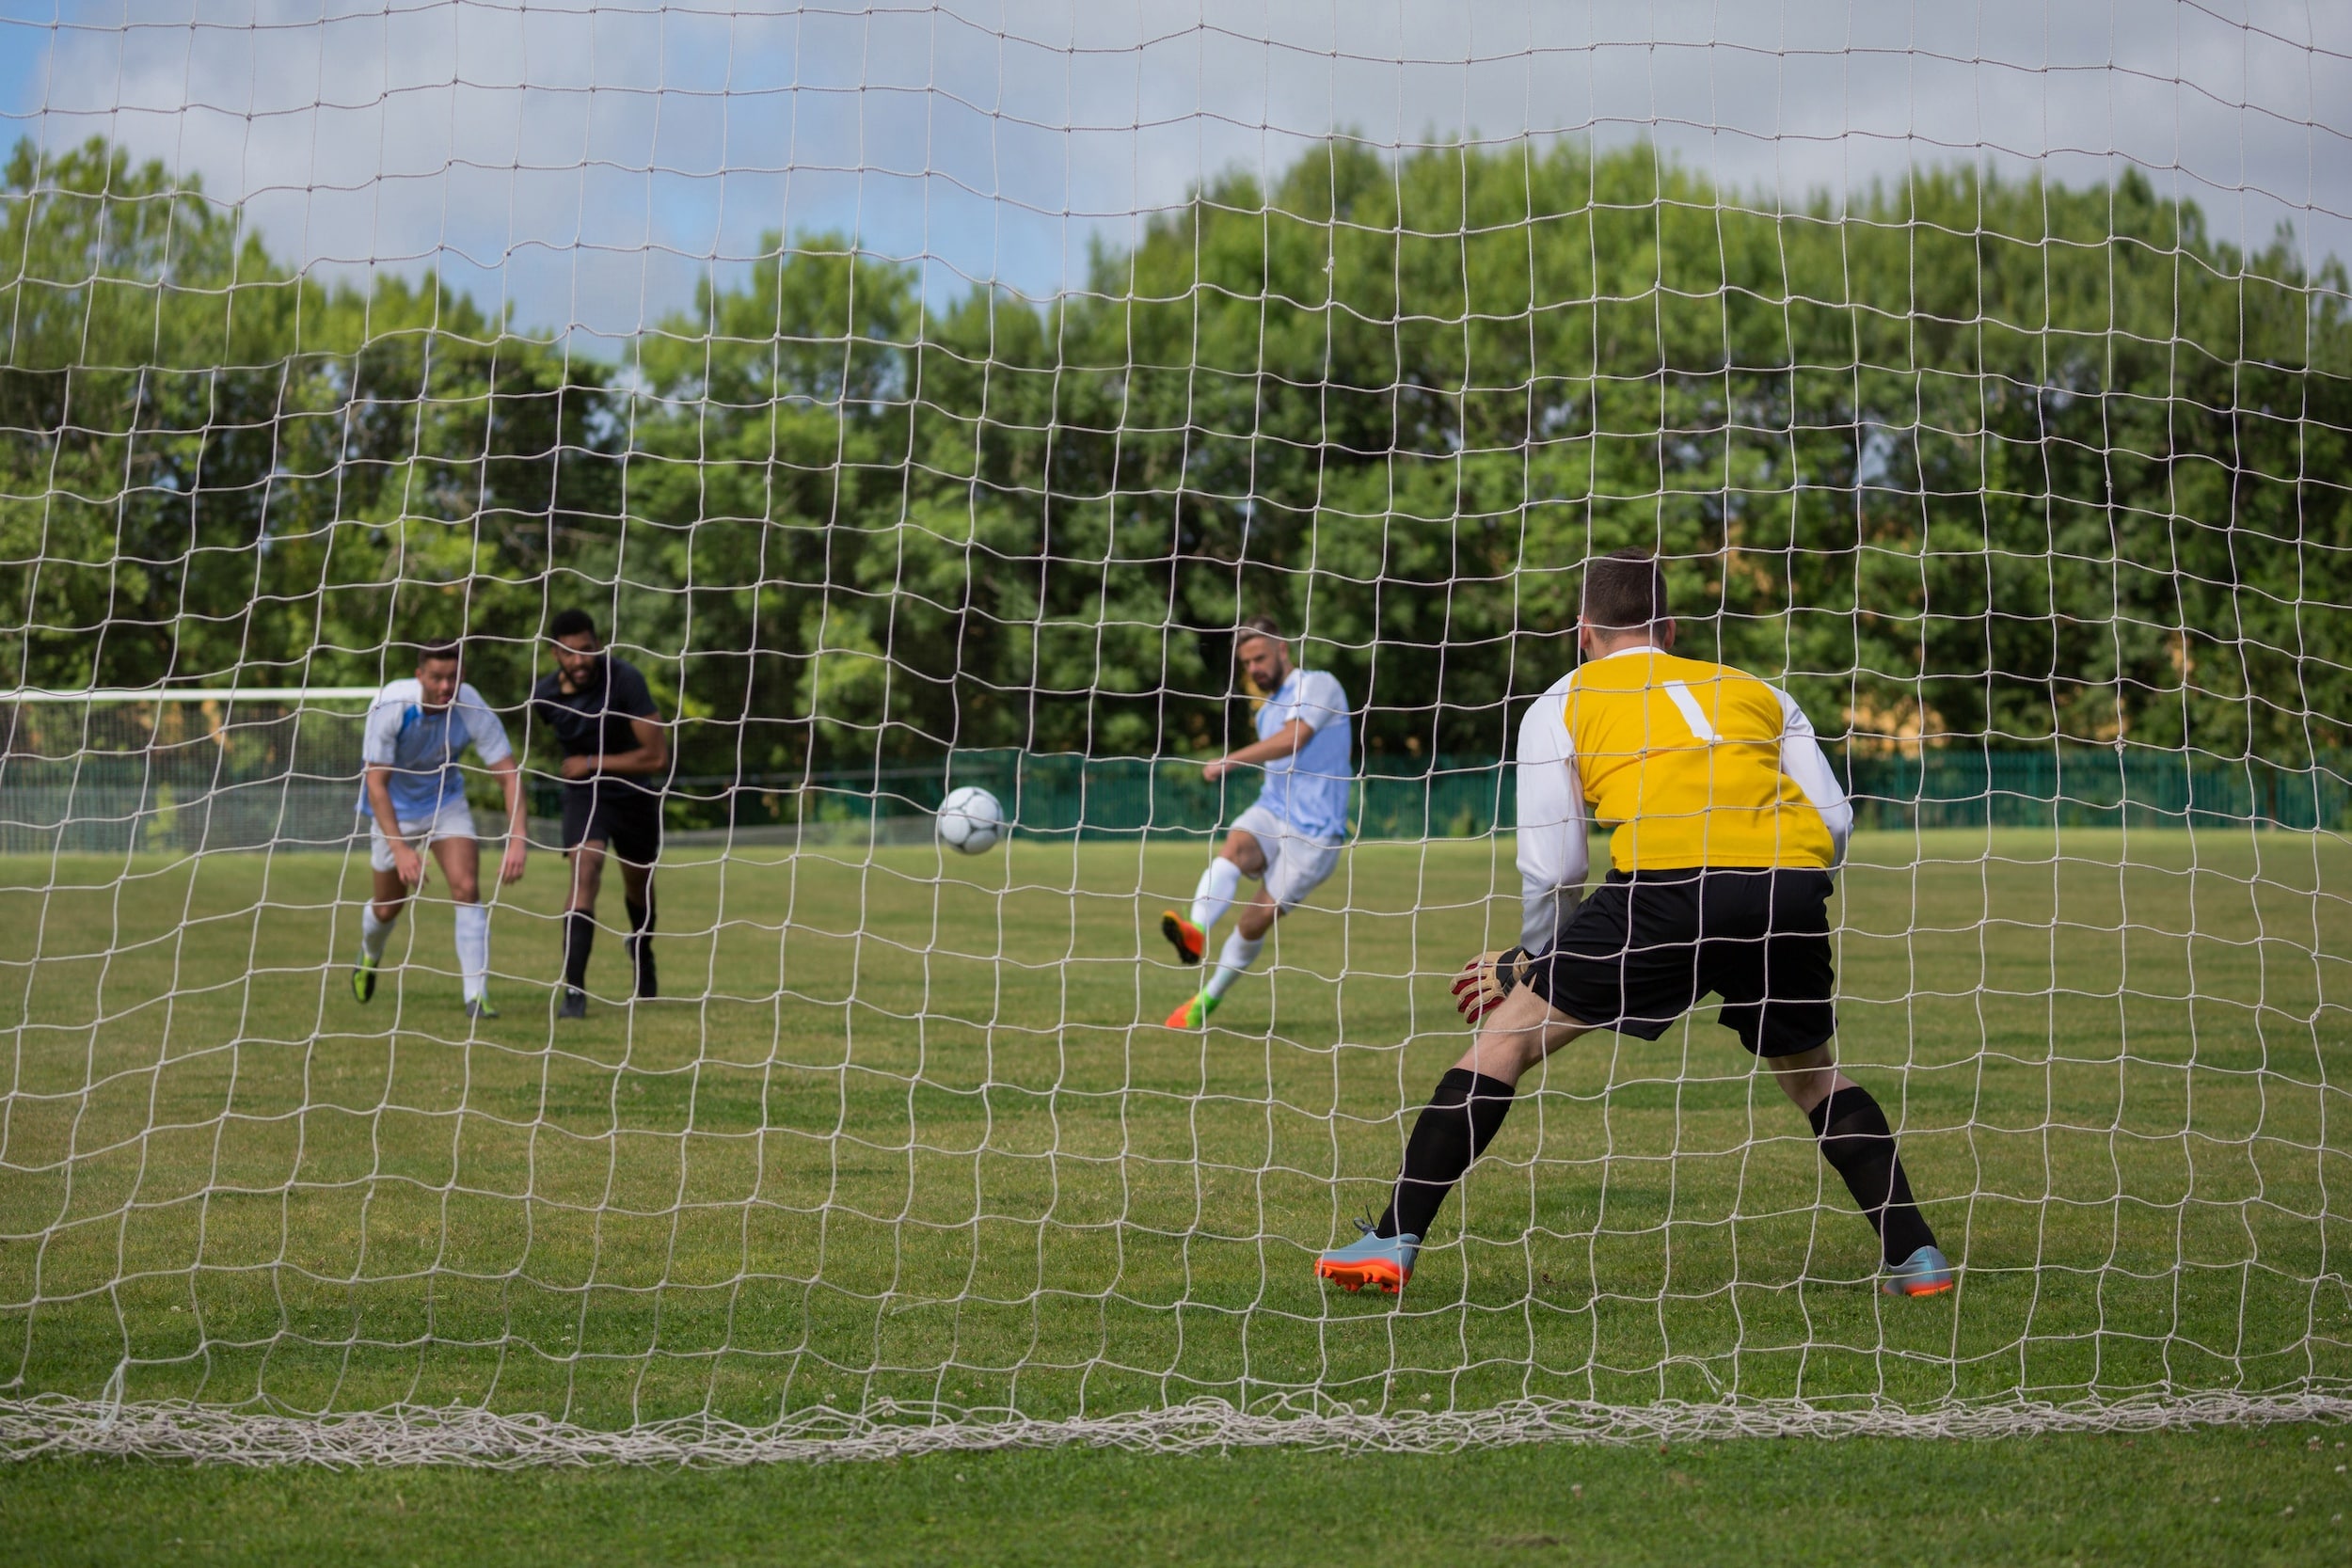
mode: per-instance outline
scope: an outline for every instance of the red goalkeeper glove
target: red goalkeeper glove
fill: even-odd
[[[1535,960],[1522,946],[1515,945],[1502,950],[1483,954],[1466,963],[1451,988],[1458,1012],[1472,1025],[1480,1022],[1525,980]]]

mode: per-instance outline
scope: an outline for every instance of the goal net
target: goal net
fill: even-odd
[[[2351,328],[2352,35],[2331,12],[2139,3],[2028,19],[1996,8],[1141,7],[148,7],[123,10],[8,11],[0,283],[0,1448],[333,1461],[738,1460],[1013,1443],[1458,1445],[1753,1433],[1971,1433],[2352,1413],[2351,1127]],[[1883,1103],[1960,1288],[1925,1301],[1880,1294],[1878,1246],[1806,1127],[1705,1002],[1656,1042],[1595,1033],[1530,1075],[1395,1297],[1326,1289],[1311,1266],[1386,1202],[1413,1118],[1466,1041],[1448,981],[1520,929],[1511,745],[1527,704],[1570,669],[1584,563],[1630,545],[1663,560],[1686,651],[1762,674],[1807,713],[1857,815],[1834,908],[1840,1060]],[[1261,616],[1342,693],[1344,843],[1211,1014],[1163,1025],[1202,986],[1161,935],[1264,775],[1203,766],[1259,735],[1242,626]],[[363,911],[382,891],[359,800],[370,699],[446,637],[520,760],[525,872],[501,883],[509,809],[493,758],[465,757],[496,1017],[469,1015],[464,871],[431,856],[360,996]],[[563,1017],[570,905],[560,714],[530,700],[571,610],[644,677],[660,719],[653,998],[632,997],[636,882],[606,865],[580,1018]],[[932,814],[966,784],[1000,801],[1009,835],[972,856],[941,846]]]

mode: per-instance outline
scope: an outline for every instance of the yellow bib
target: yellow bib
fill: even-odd
[[[1777,692],[1756,677],[1723,665],[1647,652],[1630,652],[1587,663],[1576,673],[1565,695],[1565,717],[1586,799],[1598,821],[1613,826],[1612,864],[1618,871],[1698,867],[1829,867],[1836,851],[1820,815],[1781,768],[1780,739],[1786,720]]]

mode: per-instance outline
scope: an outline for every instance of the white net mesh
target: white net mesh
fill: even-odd
[[[1535,1437],[2016,1430],[2346,1414],[2352,1373],[2344,1221],[2352,617],[2346,614],[2352,32],[2325,8],[2122,5],[2091,14],[1808,5],[1599,15],[1554,6],[801,8],[128,6],[0,10],[17,147],[0,191],[0,1447],[320,1460],[730,1459],[1015,1443],[1454,1445]],[[1823,736],[1861,821],[1837,903],[1842,1059],[1886,1107],[1962,1289],[1926,1303],[1879,1296],[1874,1243],[1797,1117],[1704,1008],[1660,1042],[1592,1036],[1531,1078],[1396,1300],[1325,1292],[1309,1265],[1386,1196],[1411,1117],[1463,1043],[1446,979],[1518,927],[1508,746],[1523,705],[1565,672],[1582,562],[1626,544],[1661,553],[1693,647],[1786,684]],[[454,634],[528,768],[532,869],[490,898],[492,1020],[466,1016],[443,871],[393,929],[374,999],[352,993],[370,851],[356,812],[366,694]],[[1350,847],[1202,1029],[1158,1025],[1195,987],[1158,934],[1256,782],[1200,766],[1251,735],[1232,628],[1266,613],[1353,706]],[[606,886],[587,1018],[563,1021],[558,751],[525,700],[563,609],[588,609],[674,720],[658,901],[662,998],[630,1004],[618,887]],[[983,858],[943,853],[929,814],[960,784],[993,790],[1017,832]],[[474,816],[496,849],[499,790],[470,769]]]

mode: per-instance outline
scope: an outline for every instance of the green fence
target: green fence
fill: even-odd
[[[2352,824],[2352,756],[2328,754],[2311,768],[2152,749],[2067,743],[2026,750],[1947,750],[1912,756],[1849,756],[1841,765],[1862,828],[2264,825],[2340,831]],[[998,795],[1023,834],[1114,838],[1153,833],[1207,836],[1256,798],[1260,776],[1248,771],[1218,785],[1206,783],[1197,763],[1000,751],[957,752],[946,765],[799,776],[677,780],[669,807],[673,827],[711,829],[887,821],[930,814],[951,787],[977,784]],[[1492,757],[1366,758],[1350,815],[1358,839],[1472,837],[1515,827],[1515,796],[1509,768]],[[554,787],[542,784],[544,811],[554,805]]]

